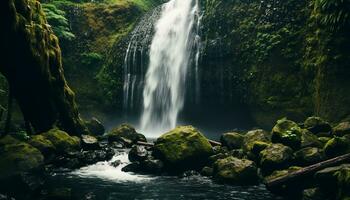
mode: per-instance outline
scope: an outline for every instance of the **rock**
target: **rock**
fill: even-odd
[[[95,135],[103,135],[105,132],[105,128],[102,124],[97,118],[93,117],[92,119],[86,122],[85,123],[85,124],[87,127],[90,133],[94,134]]]
[[[231,132],[229,133],[225,133],[221,136],[220,140],[223,146],[225,146],[229,149],[240,149],[242,145],[243,139],[244,137],[240,134],[235,132]]]
[[[314,147],[307,147],[295,152],[295,159],[296,163],[300,166],[306,166],[311,165],[322,161],[326,158],[325,157],[322,150],[318,148]]]
[[[271,144],[266,148],[262,151],[260,153],[260,164],[262,169],[265,174],[268,174],[275,170],[281,169],[287,167],[291,162],[293,158],[293,151],[290,147],[282,145],[283,144]]]
[[[213,168],[211,167],[205,166],[201,171],[201,175],[209,177],[213,176]]]
[[[157,139],[154,146],[154,153],[155,157],[163,161],[169,169],[172,169],[172,171],[183,171],[193,169],[197,169],[203,166],[206,162],[208,158],[212,153],[212,147],[208,141],[198,130],[191,126],[180,126],[164,134]]]
[[[148,152],[145,148],[144,146],[140,146],[136,145],[132,147],[128,155],[129,160],[132,162],[138,161],[140,162],[146,160],[147,156],[148,156]]]
[[[78,157],[79,161],[83,166],[85,165],[89,165],[94,164],[100,161],[105,161],[109,160],[113,157],[114,153],[115,152],[111,149],[106,149],[108,150],[101,150],[85,151],[79,154]]]
[[[56,150],[55,146],[52,143],[52,142],[47,139],[42,135],[35,135],[31,137],[31,139],[27,142],[31,145],[36,148],[46,157],[53,155]]]
[[[340,155],[345,154],[350,152],[350,139],[344,136],[342,137],[340,137],[336,136],[330,140],[326,143],[324,147],[324,151],[326,155],[327,156],[331,158],[331,157],[335,157]]]
[[[301,143],[300,147],[302,148],[309,147],[314,147],[321,148],[323,147],[322,143],[318,140],[318,137],[309,131],[305,129],[302,129]]]
[[[50,141],[55,147],[57,152],[60,153],[67,153],[73,151],[79,150],[80,148],[80,139],[74,136],[71,136],[65,132],[58,129],[52,129],[47,132],[40,134],[46,139]]]
[[[333,138],[329,137],[319,137],[318,140],[320,143],[323,148],[327,142]]]
[[[326,197],[326,195],[319,189],[321,188],[310,188],[303,190],[302,199],[303,200],[331,200],[331,199]]]
[[[11,197],[6,195],[0,194],[0,200],[15,200],[15,198]]]
[[[122,164],[121,160],[117,160],[113,162],[112,161],[111,166],[116,167],[117,167],[121,164]]]
[[[138,162],[134,162],[132,163],[131,163],[122,168],[122,171],[127,172],[132,172],[137,173],[141,171],[142,169],[142,165]]]
[[[350,134],[350,122],[343,122],[339,123],[336,127],[333,128],[333,133],[337,136],[343,136],[349,134]]]
[[[253,145],[251,151],[254,155],[258,156],[260,153],[262,151],[268,147],[271,143],[269,143],[261,141],[256,141],[252,143]]]
[[[253,161],[248,160],[244,159],[239,159],[231,156],[224,159],[220,159],[215,162],[213,172],[215,180],[220,182],[237,185],[246,185],[257,184],[259,181],[258,172],[257,174],[257,169]]]
[[[135,144],[139,141],[143,142],[147,142],[147,141],[144,135],[141,134],[136,132],[136,130],[131,126],[127,124],[123,124],[113,129],[107,134],[108,140],[110,142],[120,142],[120,141],[125,143],[129,146],[133,144]]]
[[[317,135],[331,132],[332,130],[332,128],[330,124],[323,119],[322,118],[313,116],[306,119],[304,123],[304,128],[305,128],[311,132]]]
[[[27,143],[21,142],[15,139],[10,136],[6,136],[0,140],[0,178],[2,178],[28,171],[39,168],[43,165],[44,158],[40,151]]]
[[[244,136],[242,148],[245,152],[251,152],[253,148],[255,143],[257,142],[261,142],[270,143],[271,141],[271,135],[270,133],[265,131],[261,129],[256,129],[258,130],[254,130],[250,131],[246,134]]]
[[[292,166],[287,169],[279,170],[274,171],[273,173],[269,175],[264,178],[266,183],[267,182],[268,182],[275,179],[285,175],[290,174],[290,173],[301,169],[301,167],[296,166]]]
[[[155,159],[147,159],[141,163],[142,166],[141,171],[144,173],[149,174],[153,174],[158,175],[162,173],[164,168],[164,164],[161,160]]]
[[[72,190],[71,188],[67,188],[63,187],[65,188],[55,188],[49,191],[45,197],[43,198],[46,200],[72,200]]]
[[[292,121],[285,118],[278,120],[276,125],[273,127],[272,132],[272,138],[271,138],[273,143],[280,143],[290,147],[294,149],[298,149],[300,147],[302,139],[302,130],[298,125],[298,124]]]
[[[101,149],[100,145],[98,141],[94,136],[88,135],[81,135],[81,144],[83,149],[88,150],[96,150]]]

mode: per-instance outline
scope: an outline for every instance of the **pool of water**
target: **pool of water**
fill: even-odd
[[[159,199],[197,199],[224,200],[228,199],[237,200],[274,200],[281,199],[268,192],[263,185],[255,186],[233,186],[217,184],[208,178],[195,175],[187,177],[157,176],[148,176],[122,172],[121,168],[129,162],[127,158],[127,152],[123,152],[118,155],[108,162],[100,162],[94,165],[88,166],[72,172],[66,172],[56,173],[49,177],[46,186],[50,188],[65,187],[71,188],[73,199],[117,200],[138,199],[150,199],[154,200]],[[121,160],[122,164],[117,167],[111,166],[111,162]]]

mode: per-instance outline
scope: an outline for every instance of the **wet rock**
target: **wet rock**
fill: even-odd
[[[142,169],[142,165],[138,162],[134,162],[132,163],[131,163],[122,168],[122,171],[127,172],[132,172],[137,173],[141,171]]]
[[[93,117],[93,118],[85,123],[85,124],[87,127],[90,133],[94,134],[95,135],[103,135],[105,132],[105,127],[103,125],[97,118]]]
[[[333,133],[337,136],[343,136],[349,134],[350,134],[350,122],[343,122],[339,123],[336,127],[333,128]]]
[[[39,150],[28,144],[24,142],[19,141],[15,139],[10,136],[4,136],[0,141],[0,178],[2,178],[28,171],[39,168],[43,165],[44,158],[42,154]]]
[[[259,181],[258,172],[257,174],[257,169],[253,161],[242,159],[235,158],[231,156],[224,159],[220,159],[215,162],[214,165],[213,172],[215,180],[225,183],[237,185],[246,185],[257,184]]]
[[[329,135],[329,134],[332,130],[332,128],[330,124],[323,119],[322,118],[313,116],[306,119],[304,123],[304,128],[305,128],[313,133],[317,135]]]
[[[99,150],[89,151],[85,151],[80,154],[79,155],[79,160],[82,165],[88,165],[96,163],[101,161],[105,161],[109,160],[113,157],[114,153],[113,151],[109,149],[104,149],[106,150]]]
[[[158,175],[162,173],[164,168],[164,164],[161,160],[153,159],[147,159],[141,163],[142,165],[142,172],[148,174],[153,174]]]
[[[255,143],[258,142],[272,143],[271,142],[271,135],[270,133],[265,131],[261,129],[256,129],[258,130],[254,130],[250,131],[244,136],[243,143],[242,147],[245,152],[251,152]]]
[[[342,137],[335,136],[335,137],[330,140],[325,144],[324,149],[326,156],[331,157],[335,157],[340,155],[345,154],[350,152],[350,138],[344,136]]]
[[[110,142],[122,142],[129,146],[133,145],[131,144],[135,144],[139,141],[143,142],[147,142],[147,141],[144,135],[141,134],[136,132],[135,128],[127,124],[123,124],[113,129],[107,134],[108,140]]]
[[[318,140],[318,137],[309,131],[305,129],[302,129],[301,143],[300,147],[302,148],[309,147],[314,147],[321,148],[323,147],[322,143]]]
[[[319,137],[318,140],[320,143],[323,148],[327,142],[333,138],[329,137]]]
[[[117,160],[113,162],[112,161],[111,166],[116,167],[117,167],[123,163],[119,160]]]
[[[295,152],[295,159],[296,163],[300,166],[306,166],[314,164],[320,162],[325,159],[325,157],[322,150],[318,148],[314,147],[307,147]]]
[[[235,132],[231,132],[229,133],[225,133],[221,136],[220,140],[223,146],[227,147],[229,149],[240,149],[242,145],[244,136],[240,134]]]
[[[88,150],[96,150],[101,149],[100,145],[98,141],[94,136],[88,135],[81,135],[81,144],[83,149]]]
[[[293,151],[290,147],[282,145],[283,144],[271,144],[266,148],[262,151],[260,153],[260,163],[262,170],[264,174],[268,174],[275,170],[282,169],[290,165],[293,158]]]
[[[209,177],[213,176],[213,168],[211,167],[205,166],[201,171],[201,175]]]
[[[170,171],[185,171],[191,169],[197,169],[202,167],[206,162],[208,158],[212,153],[212,147],[208,141],[198,130],[191,126],[180,126],[164,134],[156,140],[154,148],[154,156],[164,162]]]
[[[0,200],[15,200],[15,198],[2,194],[0,194]]]
[[[47,132],[41,134],[44,138],[48,140],[55,146],[57,153],[68,153],[72,151],[75,151],[80,149],[80,140],[79,138],[75,136],[71,136],[67,133],[58,129],[52,129]]]
[[[140,162],[146,160],[147,156],[148,156],[148,152],[145,148],[144,146],[140,146],[136,145],[132,147],[128,155],[129,160],[132,162],[138,161]]]
[[[275,143],[280,143],[290,147],[294,149],[298,149],[300,147],[302,139],[302,130],[298,125],[298,124],[292,121],[285,118],[278,120],[276,125],[273,127],[272,132],[272,142]]]
[[[331,200],[331,198],[329,198],[322,192],[320,188],[309,188],[304,190],[302,196],[302,200]]]
[[[196,176],[200,175],[197,171],[193,170],[189,170],[184,172],[179,176],[182,178],[191,177],[192,176]]]
[[[56,149],[56,147],[52,144],[53,143],[44,137],[45,136],[39,135],[34,135],[36,136],[32,136],[28,143],[39,150],[45,157],[45,158],[50,156],[51,155],[55,153]]]

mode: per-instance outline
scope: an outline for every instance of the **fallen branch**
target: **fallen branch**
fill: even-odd
[[[340,156],[312,165],[290,173],[286,175],[270,180],[269,180],[265,183],[267,188],[270,189],[295,181],[299,178],[300,178],[316,173],[316,172],[325,168],[334,166],[345,163],[345,162],[350,160],[350,153]]]
[[[221,146],[223,145],[219,142],[212,140],[208,140],[211,145],[214,146]]]

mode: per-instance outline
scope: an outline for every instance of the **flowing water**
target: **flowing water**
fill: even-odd
[[[127,151],[118,153],[110,162],[102,162],[86,167],[80,169],[73,172],[62,172],[51,175],[46,185],[49,188],[54,188],[67,187],[72,189],[72,198],[78,200],[85,200],[89,199],[98,200],[116,200],[149,199],[155,200],[159,199],[178,200],[176,199],[223,200],[229,199],[236,200],[275,200],[279,199],[267,191],[264,186],[238,186],[220,185],[207,178],[195,175],[187,177],[155,176],[138,175],[122,172],[120,169],[129,163]],[[117,167],[113,167],[111,163],[117,160],[121,160],[122,164]]]

